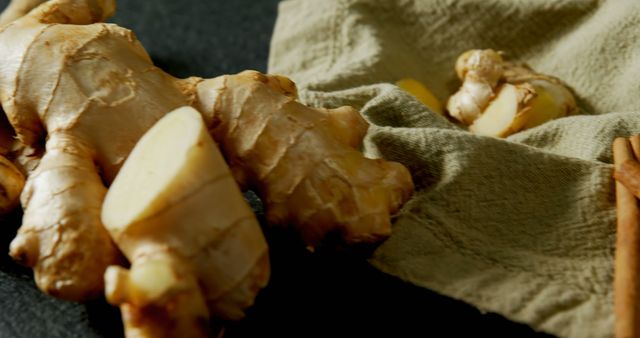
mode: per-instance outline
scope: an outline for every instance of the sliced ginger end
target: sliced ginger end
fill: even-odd
[[[486,136],[505,137],[521,129],[528,117],[531,109],[521,109],[522,94],[520,92],[518,87],[510,84],[504,84],[499,90],[496,96],[487,107],[482,115],[470,126],[470,130],[477,134]]]

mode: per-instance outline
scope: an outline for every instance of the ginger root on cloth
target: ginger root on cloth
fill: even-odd
[[[372,243],[387,237],[391,233],[390,218],[410,196],[413,190],[412,179],[407,169],[399,163],[364,158],[359,149],[368,125],[356,110],[350,107],[326,110],[307,107],[286,94],[292,90],[269,80],[268,76],[252,71],[246,71],[237,75],[225,76],[202,82],[198,88],[201,98],[206,96],[210,106],[200,105],[200,111],[213,110],[215,121],[212,129],[214,137],[219,143],[237,180],[244,185],[255,189],[264,202],[268,223],[278,225],[292,225],[298,230],[309,247],[314,248],[332,233],[346,243]]]
[[[407,199],[413,188],[408,170],[398,163],[367,159],[358,151],[368,125],[353,108],[345,107],[331,110],[310,108],[296,101],[297,91],[295,84],[285,77],[264,75],[253,71],[206,80],[197,77],[178,79],[157,68],[132,32],[113,24],[99,23],[114,12],[115,0],[49,0],[24,16],[0,28],[0,103],[22,149],[19,168],[24,168],[27,179],[21,198],[24,215],[22,225],[10,248],[11,257],[34,269],[37,286],[46,293],[68,300],[84,300],[104,293],[104,272],[108,266],[119,263],[120,254],[100,220],[100,211],[107,188],[142,135],[166,114],[180,107],[191,106],[198,110],[231,166],[233,175],[248,187],[255,188],[265,203],[270,223],[296,226],[311,246],[317,245],[329,232],[338,232],[346,242],[370,242],[383,238],[390,233],[390,217]]]
[[[451,96],[447,103],[447,110],[453,118],[469,126],[470,131],[482,135],[504,137],[525,129],[532,128],[553,119],[573,114],[577,109],[575,99],[565,84],[555,77],[537,73],[525,64],[506,62],[500,53],[489,49],[485,50],[471,50],[464,53],[458,58],[455,68],[458,76],[463,82],[458,92]]]
[[[255,216],[245,201],[223,158],[208,132],[200,114],[192,108],[184,107],[166,115],[143,136],[135,147],[110,188],[102,208],[102,220],[117,244],[131,262],[130,270],[114,266],[109,268],[105,274],[106,296],[110,303],[121,306],[127,337],[195,337],[205,335],[210,314],[223,319],[241,319],[245,308],[252,305],[257,292],[266,285],[269,277],[269,265],[267,245]]]

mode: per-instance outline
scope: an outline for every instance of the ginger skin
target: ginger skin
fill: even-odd
[[[457,59],[455,67],[457,75],[463,82],[461,88],[447,101],[447,110],[451,117],[469,126],[469,130],[478,134],[499,137],[505,137],[522,130],[534,127],[553,119],[573,114],[577,111],[575,99],[564,83],[554,77],[538,73],[525,64],[506,62],[500,53],[489,49],[485,50],[471,50],[464,53]]]
[[[333,232],[345,243],[376,243],[391,233],[390,215],[396,212],[412,193],[413,183],[408,170],[399,163],[367,159],[358,150],[368,126],[356,110],[349,107],[327,110],[306,107],[289,96],[283,95],[287,90],[277,86],[273,87],[267,76],[254,71],[247,71],[234,76],[224,76],[202,82],[198,91],[204,90],[211,99],[216,120],[212,130],[213,136],[219,143],[237,180],[243,185],[255,189],[265,203],[267,220],[270,224],[286,226],[293,225],[301,234],[309,248],[314,248]],[[207,111],[207,106],[199,105],[201,111]]]
[[[23,189],[25,181],[25,177],[17,168],[13,163],[0,154],[0,214],[5,214],[10,212],[18,206],[19,202],[19,197]]]
[[[352,107],[332,110],[308,108],[295,100],[297,91],[292,81],[283,77],[265,75],[252,71],[206,80],[199,78],[177,79],[157,68],[132,32],[116,25],[99,23],[114,12],[114,0],[51,0],[32,10],[26,15],[0,28],[0,103],[22,147],[44,155],[35,170],[26,172],[27,180],[21,199],[24,212],[23,223],[10,248],[12,257],[34,269],[36,282],[41,290],[63,299],[84,300],[104,292],[103,273],[109,265],[118,265],[120,254],[100,220],[100,210],[106,191],[136,143],[163,116],[179,107],[191,106],[198,110],[231,166],[234,177],[246,186],[255,188],[265,203],[269,222],[296,227],[310,246],[317,246],[328,233],[337,232],[345,242],[375,242],[389,235],[390,217],[408,198],[413,188],[408,170],[398,163],[366,159],[357,149],[367,128],[366,123]]]
[[[165,116],[148,131],[137,144],[110,188],[102,209],[103,222],[120,248],[132,264],[130,270],[112,265],[105,274],[106,296],[110,303],[121,306],[127,337],[164,337],[186,336],[191,337],[205,336],[209,317],[237,320],[244,316],[244,309],[252,304],[258,291],[266,285],[269,277],[269,265],[267,245],[255,216],[243,197],[216,145],[211,138],[199,112],[189,107],[183,107]]]
[[[0,215],[6,214],[14,210],[19,204],[19,199],[25,183],[25,176],[12,161],[12,153],[16,144],[12,127],[9,123],[0,107]]]

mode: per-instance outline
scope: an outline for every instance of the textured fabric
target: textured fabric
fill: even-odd
[[[301,88],[301,99],[309,104],[330,107],[348,104],[358,107],[372,125],[366,140],[366,153],[403,163],[411,170],[417,191],[396,218],[391,238],[378,248],[370,262],[376,267],[400,278],[529,325],[535,329],[567,337],[613,337],[612,279],[615,238],[615,208],[611,145],[614,138],[640,133],[640,2],[633,0],[542,0],[534,1],[516,0],[289,0],[281,3],[270,54],[269,71],[292,77]],[[460,86],[453,69],[456,56],[471,48],[492,48],[504,51],[509,59],[528,62],[534,69],[557,76],[569,84],[576,93],[582,114],[553,121],[505,139],[475,136],[435,114],[390,83],[407,76],[421,80],[443,101]]]

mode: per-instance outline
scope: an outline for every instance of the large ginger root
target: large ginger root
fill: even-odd
[[[102,276],[107,266],[117,263],[119,254],[100,220],[99,212],[106,190],[136,143],[151,126],[170,111],[185,105],[198,109],[232,167],[233,174],[248,186],[256,188],[266,205],[268,217],[273,224],[294,224],[311,246],[317,245],[330,232],[340,233],[346,242],[374,241],[389,235],[390,217],[408,197],[412,189],[410,174],[400,164],[364,158],[358,149],[368,126],[352,108],[329,110],[309,108],[295,101],[296,86],[287,78],[250,72],[208,80],[197,78],[177,79],[156,68],[132,32],[115,25],[98,23],[114,11],[114,0],[51,0],[34,9],[25,16],[0,28],[0,102],[23,149],[34,149],[27,154],[41,154],[43,142],[46,150],[36,169],[30,172],[28,165],[26,187],[22,194],[23,223],[10,248],[12,257],[35,269],[36,284],[45,292],[65,299],[82,300],[102,293],[104,288]]]
[[[469,126],[470,131],[483,135],[505,137],[519,131],[537,126],[550,120],[573,114],[577,108],[572,94],[562,82],[556,78],[535,72],[526,65],[505,62],[500,54],[492,50],[471,50],[461,54],[456,63],[456,73],[463,83],[459,91],[450,98],[447,104],[447,110],[452,117]]]
[[[197,337],[206,332],[209,313],[225,319],[238,319],[242,317],[244,308],[252,304],[258,290],[266,285],[269,275],[269,266],[267,246],[255,216],[245,201],[216,145],[211,138],[199,113],[192,108],[185,107],[168,114],[143,136],[130,155],[108,192],[102,211],[103,222],[120,248],[132,264],[131,270],[111,266],[105,275],[107,299],[113,304],[122,306],[127,337]]]
[[[347,243],[376,242],[390,234],[390,218],[409,197],[413,188],[411,177],[406,168],[398,163],[367,159],[358,151],[368,125],[353,108],[347,107],[330,110],[309,108],[296,101],[294,97],[282,95],[292,91],[290,82],[283,87],[270,81],[268,77],[256,72],[247,71],[234,76],[225,76],[203,82],[198,88],[202,98],[207,96],[211,106],[199,106],[202,111],[214,110],[215,122],[212,135],[220,144],[238,181],[256,190],[265,203],[267,218],[270,224],[295,225],[310,248],[317,246],[328,234],[333,233]]]

